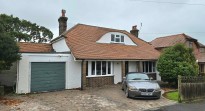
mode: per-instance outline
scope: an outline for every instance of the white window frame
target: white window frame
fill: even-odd
[[[105,61],[106,63],[106,74],[104,75],[102,73],[102,62],[104,61],[90,61],[90,65],[91,63],[90,67],[91,73],[87,75],[90,77],[94,76],[92,77],[100,76],[112,76],[113,74],[113,62],[111,61]],[[101,62],[101,71],[100,69],[101,73],[100,75],[97,75],[97,62]],[[95,74],[93,75],[92,75],[92,62],[95,62],[95,72],[94,70]],[[110,65],[111,70],[110,68],[110,74],[108,74],[108,62],[112,63],[110,64],[111,66]]]
[[[111,42],[111,43],[123,43],[125,42],[125,36],[124,35],[116,34],[112,34],[110,35],[111,39],[110,38]],[[114,35],[114,41],[112,41],[112,35]],[[124,41],[122,42],[122,40],[122,35],[124,39]],[[115,41],[118,39],[119,39],[119,42]],[[120,37],[117,37],[118,36]]]
[[[156,73],[156,62],[155,61],[144,61],[142,62],[143,68],[143,72],[147,73]],[[150,67],[150,62],[151,64],[151,69],[152,67],[151,72],[150,71],[149,67],[150,69],[149,65]],[[148,67],[147,67],[146,66],[146,62],[148,63]],[[148,68],[148,72],[146,72],[147,69]],[[155,66],[155,67],[154,68],[154,66]]]

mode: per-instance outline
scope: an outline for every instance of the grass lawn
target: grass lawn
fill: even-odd
[[[173,91],[165,93],[165,95],[164,96],[168,99],[176,101],[178,101],[178,91]]]

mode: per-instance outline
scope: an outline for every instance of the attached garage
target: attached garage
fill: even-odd
[[[65,89],[65,62],[32,62],[31,65],[31,92],[37,92],[52,91],[61,90]]]

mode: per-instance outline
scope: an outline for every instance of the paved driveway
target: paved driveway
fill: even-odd
[[[15,99],[22,100],[23,102],[19,104],[9,106],[2,104],[0,104],[0,110],[4,110],[4,111],[8,110],[12,110],[37,111],[69,111],[139,111],[146,110],[155,109],[162,106],[172,105],[177,104],[174,102],[166,99],[162,97],[161,99],[155,100],[147,100],[129,99],[125,97],[124,93],[121,89],[121,85],[114,85],[112,86],[107,86],[105,87],[88,89],[83,91],[77,90],[68,90],[55,92],[43,93],[36,94],[20,95],[15,95],[7,98],[11,99]]]

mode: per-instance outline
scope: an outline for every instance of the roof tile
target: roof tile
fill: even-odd
[[[81,24],[77,24],[76,26],[67,32],[65,36],[67,36],[66,41],[66,42],[68,46],[71,50],[76,59],[100,59],[129,60],[155,60],[159,57],[160,53],[152,46],[148,43],[138,38],[124,30],[119,30],[106,28],[93,26],[85,25]],[[138,45],[136,46],[132,46],[120,44],[114,44],[100,43],[96,43],[96,41],[100,39],[104,34],[108,33],[109,32],[118,32],[123,33],[129,36],[132,41]]]
[[[53,48],[52,50],[52,45],[51,44],[43,43],[32,43],[24,42],[20,42],[18,43],[20,50],[19,52],[23,53],[26,52],[42,52],[40,53],[45,52],[43,53],[48,52],[52,52]]]

